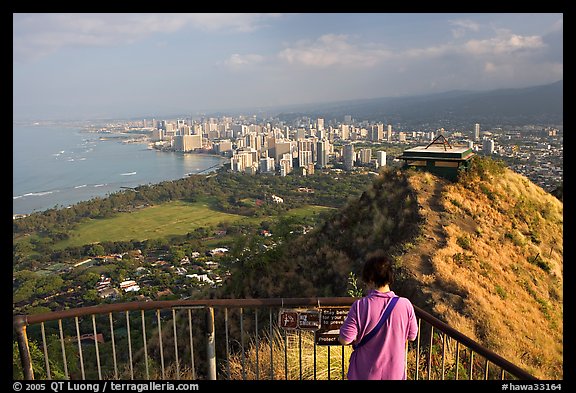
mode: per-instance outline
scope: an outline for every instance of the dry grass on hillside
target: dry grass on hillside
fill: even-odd
[[[266,337],[260,339],[257,352],[254,339],[246,349],[244,356],[244,367],[241,353],[236,353],[230,356],[230,379],[236,380],[241,379],[253,380],[257,379],[264,380],[270,379],[271,369],[270,365],[272,364],[273,380],[314,380],[340,380],[346,377],[350,355],[353,349],[349,346],[344,348],[344,367],[342,367],[342,346],[331,347],[330,354],[327,346],[316,346],[316,354],[314,358],[314,333],[302,331],[300,339],[297,332],[289,332],[286,340],[279,330],[275,330],[275,336],[272,342],[272,358],[270,352],[270,340]],[[222,371],[223,376],[227,376],[228,371],[225,364]],[[328,356],[330,356],[330,364],[328,367]]]
[[[417,271],[414,275],[432,298],[433,313],[455,328],[538,377],[552,379],[562,379],[563,333],[563,203],[520,175],[507,169],[487,182],[477,178],[465,183],[448,183],[429,174],[410,175],[411,184],[417,192],[424,220],[423,237],[428,241],[421,241],[402,259],[412,260],[409,268]]]

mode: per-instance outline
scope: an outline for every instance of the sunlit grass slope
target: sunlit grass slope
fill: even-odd
[[[246,217],[234,214],[223,213],[212,209],[204,202],[196,202],[192,203],[181,201],[172,201],[163,204],[152,206],[128,213],[121,213],[112,218],[98,219],[93,219],[81,224],[71,233],[70,238],[57,244],[58,248],[81,245],[105,241],[125,241],[135,239],[140,240],[185,234],[198,228],[215,225],[221,222],[234,222],[246,219]]]
[[[432,293],[434,314],[456,328],[512,362],[541,378],[562,379],[563,333],[563,203],[523,176],[504,167],[472,174],[459,183],[447,183],[441,190],[439,201],[438,227],[442,227],[443,241],[427,255],[432,270],[419,276],[421,287]],[[411,176],[411,184],[417,192],[434,188],[439,179],[428,174]],[[411,253],[421,258],[422,252],[431,241],[425,237]],[[432,227],[433,214],[428,204],[421,206],[427,217],[428,232]]]
[[[264,217],[249,217],[221,212],[211,208],[207,202],[198,202],[172,201],[130,212],[121,213],[112,218],[93,219],[81,224],[70,234],[70,238],[56,244],[55,248],[60,249],[71,246],[77,246],[106,241],[118,241],[141,240],[155,238],[160,238],[173,235],[182,235],[201,227],[215,226],[220,223],[234,223],[238,222],[255,223],[265,219]],[[306,205],[289,211],[284,214],[299,217],[316,214],[324,210],[331,209],[327,207]]]

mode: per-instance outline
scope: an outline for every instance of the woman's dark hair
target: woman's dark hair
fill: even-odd
[[[369,258],[364,264],[362,272],[362,278],[365,283],[372,283],[379,287],[393,283],[393,267],[389,257],[379,255]]]

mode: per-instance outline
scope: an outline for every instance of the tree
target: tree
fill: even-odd
[[[94,288],[96,284],[100,279],[99,275],[93,272],[88,272],[84,274],[79,278],[79,282],[86,288]]]
[[[170,261],[173,263],[178,263],[186,256],[184,252],[181,248],[181,247],[172,246],[171,248],[170,246]]]
[[[88,255],[93,257],[100,256],[105,254],[105,251],[103,246],[99,244],[94,244],[90,246],[87,252]]]

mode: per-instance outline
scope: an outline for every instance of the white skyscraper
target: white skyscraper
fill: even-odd
[[[387,135],[386,139],[389,143],[392,139],[392,125],[389,124],[387,127]]]
[[[344,140],[348,140],[350,136],[350,129],[348,125],[346,124],[342,124],[341,127],[341,139]]]
[[[298,153],[298,159],[299,167],[307,167],[308,165],[313,163],[312,155],[312,151],[306,150],[300,150]]]
[[[329,153],[330,147],[330,143],[326,140],[322,140],[317,142],[317,166],[320,168],[325,168],[328,162]]]
[[[479,141],[480,139],[480,124],[478,123],[475,124],[474,133],[474,141]]]
[[[377,151],[377,167],[386,166],[386,152],[384,151]]]

